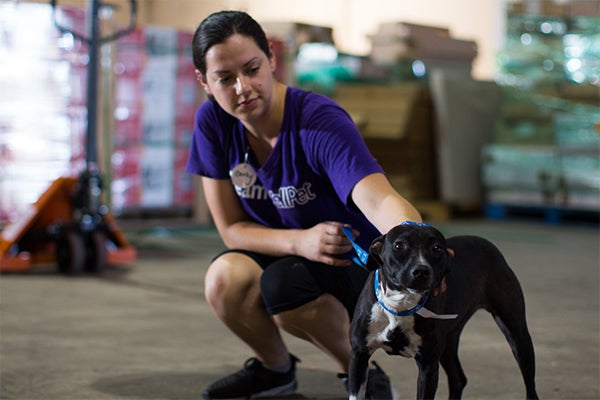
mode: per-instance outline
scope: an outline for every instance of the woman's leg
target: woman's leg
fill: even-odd
[[[263,269],[250,257],[240,253],[230,252],[220,256],[210,265],[205,278],[205,296],[214,313],[227,327],[253,350],[257,358],[267,367],[278,368],[289,364],[290,358],[288,351],[282,339],[278,328],[271,317],[267,313],[261,297],[259,284]]]
[[[351,349],[350,341],[348,336],[350,323],[347,311],[340,301],[330,294],[326,293],[316,299],[295,309],[282,312],[274,316],[276,323],[283,329],[293,335],[312,343],[334,359],[339,366],[341,372],[347,373]]]
[[[343,373],[347,372],[351,349],[349,337],[350,320],[356,301],[368,274],[357,267],[340,268],[326,265],[299,257],[287,257],[275,261],[265,269],[261,279],[261,291],[268,313],[273,316],[276,324],[289,333],[312,343],[334,359]]]

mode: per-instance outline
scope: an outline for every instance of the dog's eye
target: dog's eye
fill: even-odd
[[[433,246],[432,251],[433,253],[438,254],[443,253],[444,251],[443,247],[441,245],[437,244]]]
[[[396,241],[393,246],[394,248],[394,250],[401,251],[405,250],[407,248],[407,244],[405,242],[401,241]]]

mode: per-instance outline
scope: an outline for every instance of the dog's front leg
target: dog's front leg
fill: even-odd
[[[348,384],[349,400],[364,400],[366,395],[366,388],[368,372],[368,363],[371,355],[369,351],[366,349],[357,350],[353,349],[349,364]]]
[[[418,354],[415,358],[419,369],[417,387],[417,399],[434,399],[437,390],[439,378],[439,360],[432,357],[424,357]]]

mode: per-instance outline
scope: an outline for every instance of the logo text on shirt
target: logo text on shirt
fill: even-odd
[[[303,205],[316,198],[316,195],[311,190],[311,184],[307,182],[301,188],[297,188],[293,186],[287,186],[279,188],[278,192],[269,191],[268,193],[274,205],[278,208],[286,209],[289,208],[294,208],[296,204],[299,205]]]

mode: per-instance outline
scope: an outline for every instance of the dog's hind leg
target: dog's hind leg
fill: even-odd
[[[458,351],[460,336],[462,328],[450,333],[449,333],[446,339],[445,348],[443,353],[440,359],[440,363],[447,375],[449,394],[448,392],[448,399],[460,399],[463,391],[467,383],[467,379],[462,368],[458,355]]]
[[[494,319],[506,338],[510,346],[514,356],[519,366],[526,388],[526,399],[539,399],[535,387],[535,358],[534,349],[531,337],[528,330],[523,306],[522,313],[514,314],[517,310],[513,310],[513,314],[508,318],[498,315],[494,315]]]

